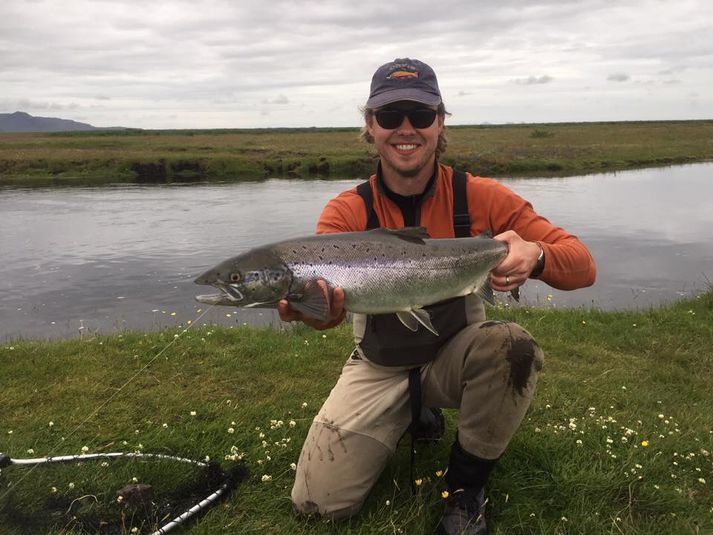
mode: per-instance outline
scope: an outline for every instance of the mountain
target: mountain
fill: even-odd
[[[36,117],[24,112],[18,111],[14,113],[0,113],[0,132],[51,132],[78,131],[97,130],[98,128],[88,124],[65,119],[44,117]]]

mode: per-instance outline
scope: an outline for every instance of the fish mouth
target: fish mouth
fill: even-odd
[[[244,300],[244,296],[238,289],[233,286],[213,283],[215,284],[212,284],[222,292],[217,294],[199,295],[195,297],[196,301],[204,304],[215,305],[240,306],[240,303]]]

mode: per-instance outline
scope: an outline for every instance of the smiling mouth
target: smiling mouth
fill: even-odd
[[[394,146],[397,151],[402,152],[409,152],[413,151],[417,149],[419,145],[410,143],[403,143],[399,144],[395,144]]]

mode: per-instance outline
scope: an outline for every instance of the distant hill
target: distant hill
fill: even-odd
[[[82,131],[98,130],[100,129],[89,124],[65,119],[45,117],[38,117],[32,116],[24,112],[19,111],[12,113],[0,113],[0,132],[49,132]]]

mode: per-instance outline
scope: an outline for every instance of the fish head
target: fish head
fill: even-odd
[[[197,284],[214,286],[222,292],[218,294],[196,296],[196,300],[204,304],[244,307],[274,306],[278,301],[287,295],[292,281],[292,275],[290,271],[271,251],[263,249],[257,249],[244,254],[225,260],[202,274],[193,281]]]

